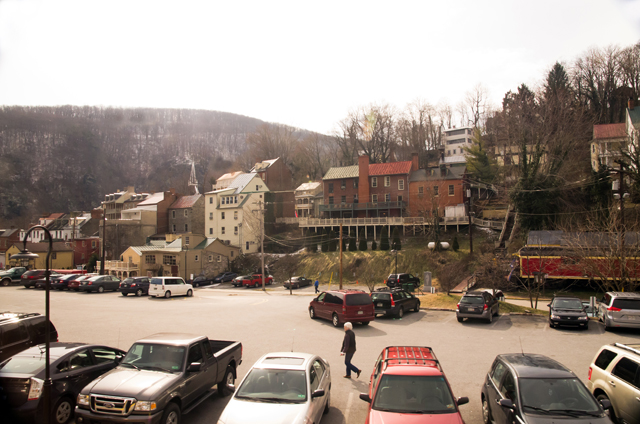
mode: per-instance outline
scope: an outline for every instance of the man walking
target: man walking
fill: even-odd
[[[316,279],[314,283],[315,291],[316,295],[319,291],[319,282],[317,278]]]
[[[345,336],[343,342],[341,351],[341,355],[345,355],[346,374],[343,378],[351,378],[351,371],[355,371],[357,378],[360,376],[361,370],[351,364],[351,360],[356,350],[356,344],[355,335],[352,329],[352,324],[348,322],[344,324]]]

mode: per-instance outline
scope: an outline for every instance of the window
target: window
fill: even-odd
[[[175,219],[176,217],[176,215],[175,210],[172,210],[172,218]]]
[[[145,264],[148,264],[152,265],[156,263],[156,259],[155,255],[145,255]]]
[[[455,155],[457,151],[455,150],[457,149],[453,149],[453,155]]]
[[[176,256],[174,255],[163,255],[163,265],[177,265]]]
[[[221,227],[221,234],[223,234],[224,236],[225,232],[225,227]]]
[[[189,245],[189,237],[185,237],[185,245]]]
[[[403,196],[398,196],[398,202],[403,202]]]
[[[628,358],[622,358],[615,366],[612,371],[612,374],[618,377],[633,386],[638,387],[640,383],[636,378],[636,374],[639,366],[636,362],[633,361]]]
[[[503,385],[500,390],[500,391],[504,397],[510,399],[515,406],[517,404],[517,400],[516,391],[515,381],[512,373],[507,370],[504,379]]]
[[[238,211],[234,211],[234,220],[237,220],[238,218]]]
[[[603,349],[595,361],[594,364],[595,365],[603,370],[607,368],[611,362],[617,355],[616,353],[606,349]]]
[[[238,235],[238,228],[236,225],[234,228],[234,235]]]
[[[454,189],[454,185],[449,185],[448,188],[448,192],[449,196],[453,196],[455,193]]]
[[[178,231],[176,230],[176,226],[174,223],[172,226],[172,232],[176,233],[174,232]]]
[[[196,363],[202,363],[203,361],[202,350],[200,344],[201,343],[198,343],[191,346],[190,345],[188,356],[188,360],[187,364]]]
[[[391,197],[390,193],[386,193],[385,196],[385,202],[389,202],[391,201]]]
[[[213,235],[213,229],[211,226],[209,229],[209,234],[212,235]]]
[[[206,357],[209,359],[213,358],[213,356],[214,356],[212,347],[210,343],[203,343],[202,345],[204,348]]]
[[[209,216],[209,220],[213,220],[213,212],[210,212]]]
[[[503,363],[499,362],[496,362],[493,368],[493,370],[491,374],[491,378],[496,386],[498,387],[506,369],[506,368]]]
[[[115,350],[104,347],[97,347],[92,349],[93,353],[98,364],[103,363],[107,363],[115,361],[118,355]]]
[[[199,255],[195,255],[194,257],[194,261],[197,262],[199,261]]]
[[[256,191],[259,191],[259,187],[261,186],[257,185],[256,186]]]
[[[329,193],[333,193],[334,191],[334,185],[333,183],[329,183],[328,191]]]
[[[219,264],[222,260],[222,259],[221,255],[217,255],[217,262],[219,262]]]
[[[188,217],[188,211],[186,208],[184,211],[184,216],[187,217]]]
[[[358,178],[355,178],[353,181],[353,188],[356,189],[358,188]]]
[[[447,150],[447,156],[450,156],[451,154],[451,150]]]
[[[213,262],[213,255],[209,255],[208,257],[208,261],[211,262]]]
[[[246,250],[249,250],[249,244],[251,243],[247,242],[246,243]]]
[[[210,202],[208,203],[213,204],[213,197],[209,197]]]
[[[94,250],[96,247],[96,242],[94,241],[91,242],[91,246]]]
[[[344,180],[341,180],[341,188],[342,190],[346,189],[346,180],[342,179]]]
[[[238,196],[234,196],[234,203],[237,204],[238,202]]]
[[[418,189],[418,194],[419,196],[423,196],[424,194],[424,188],[423,186],[419,186]]]
[[[378,199],[378,195],[377,194],[373,194],[372,197],[372,201],[373,203],[377,203]]]
[[[309,374],[310,386],[310,390],[312,394],[319,386],[320,380],[320,379],[317,375],[315,368],[311,368]]]
[[[329,203],[330,205],[334,204],[334,198],[333,196],[329,196]]]
[[[399,179],[398,182],[398,190],[404,190],[405,185],[404,184],[404,179]]]
[[[86,247],[86,244],[84,240],[82,242],[82,247]]]
[[[57,259],[57,252],[52,252],[51,255],[51,259],[53,260]]]
[[[344,204],[346,203],[346,196],[341,196],[341,203]]]
[[[372,177],[371,182],[371,187],[377,187],[377,177]]]
[[[358,203],[358,196],[356,193],[353,197],[353,203],[356,204]]]
[[[184,227],[184,231],[187,232],[188,232],[188,224],[185,224]]]
[[[3,341],[3,345],[8,346],[28,339],[28,333],[26,327],[21,322],[14,323],[3,325]]]
[[[233,259],[234,255],[234,251],[231,251],[230,254],[230,255]]]
[[[221,212],[221,219],[224,220],[225,218],[225,212]]]
[[[434,196],[438,196],[439,194],[439,186],[433,186],[433,190]]]
[[[390,185],[390,176],[385,176],[384,179],[384,187],[389,187]]]

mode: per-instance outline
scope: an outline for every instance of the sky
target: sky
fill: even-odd
[[[555,61],[569,64],[590,49],[611,46],[628,47],[640,41],[640,0],[472,0],[356,1],[204,0],[0,0],[0,105],[74,105],[203,109],[230,112],[330,135],[351,110],[363,106],[388,103],[400,109],[417,100],[456,107],[479,83],[485,88],[493,105],[499,105],[505,93],[524,83],[532,87],[540,84]]]

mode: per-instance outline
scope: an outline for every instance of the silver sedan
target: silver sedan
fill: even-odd
[[[329,364],[319,356],[305,353],[291,352],[277,352],[264,355],[254,364],[225,408],[217,424],[246,424],[259,422],[263,424],[278,423],[320,423],[323,414],[329,411],[331,381]]]

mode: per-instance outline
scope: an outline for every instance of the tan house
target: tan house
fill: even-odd
[[[37,254],[39,257],[33,260],[11,260],[10,257],[15,254],[20,253],[24,245],[20,242],[13,244],[5,253],[6,262],[10,267],[17,266],[24,266],[30,269],[46,269],[45,262],[49,246],[48,242],[32,243],[28,242],[27,245],[29,252]],[[54,242],[52,246],[52,250],[50,258],[50,269],[74,269],[74,251],[70,242]]]
[[[322,182],[310,182],[301,184],[295,191],[295,195],[296,217],[300,218],[313,217],[319,217],[319,206],[323,203]]]
[[[627,148],[627,136],[626,123],[620,123],[616,124],[612,124],[594,125],[593,130],[593,138],[591,142],[591,163],[593,170],[598,171],[599,163],[607,167],[617,167],[615,160],[622,159],[622,150]]]

